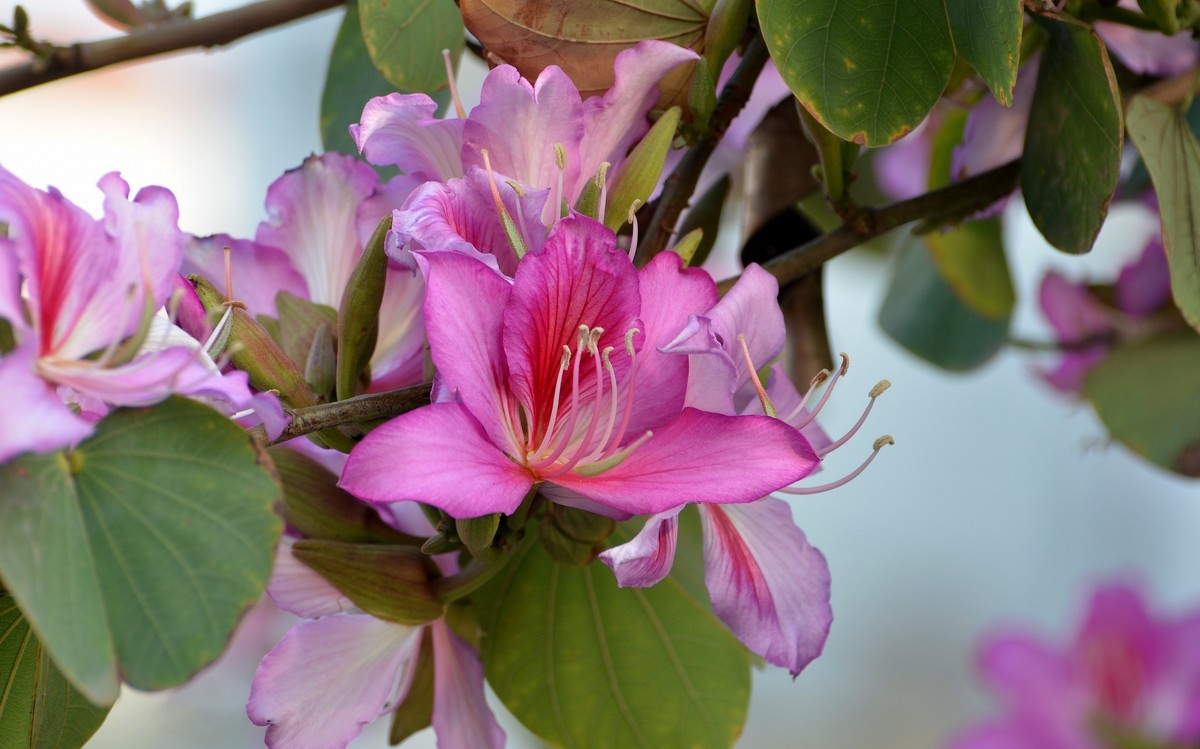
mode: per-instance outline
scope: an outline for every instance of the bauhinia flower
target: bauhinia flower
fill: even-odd
[[[0,389],[21,400],[22,408],[7,409],[0,418],[0,462],[25,451],[48,451],[68,446],[91,433],[93,423],[112,406],[147,406],[174,394],[201,396],[232,411],[255,408],[274,431],[283,427],[282,412],[274,396],[256,396],[248,389],[244,374],[222,375],[197,342],[153,314],[169,302],[185,239],[177,226],[178,210],[172,193],[160,187],[147,187],[130,202],[128,185],[114,172],[98,183],[104,194],[104,220],[95,220],[56,191],[36,191],[0,167],[0,221],[8,236],[0,236],[0,324],[12,329],[12,349],[0,353]]]
[[[1200,610],[1177,617],[1157,617],[1150,612],[1138,587],[1114,582],[1096,590],[1073,641],[1063,647],[1017,630],[989,636],[980,650],[978,664],[985,681],[1005,701],[1005,715],[970,729],[950,744],[951,749],[1006,749],[1010,747],[1035,747],[1047,749],[1119,749],[1135,747],[1166,749],[1195,746],[1200,739]]]
[[[484,255],[497,253],[500,269],[511,276],[517,260],[508,253],[484,168],[489,164],[499,178],[505,204],[531,245],[539,245],[545,229],[562,214],[562,202],[573,205],[607,162],[609,179],[617,179],[628,151],[649,130],[648,112],[657,100],[657,83],[671,69],[698,56],[690,50],[667,42],[645,41],[616,55],[614,85],[603,95],[583,100],[574,82],[558,66],[548,66],[531,85],[513,66],[501,65],[490,71],[482,86],[481,101],[464,119],[435,120],[436,104],[425,94],[393,94],[368,101],[359,124],[350,127],[359,148],[373,164],[398,166],[408,174],[430,183],[419,188],[396,216],[397,251],[408,247],[433,251],[464,245]]]
[[[286,540],[280,549],[267,593],[280,608],[309,620],[293,627],[260,663],[253,681],[246,713],[254,724],[267,727],[266,742],[271,749],[343,749],[361,733],[363,726],[396,708],[410,695],[423,660],[432,658],[433,683],[432,722],[440,748],[498,749],[504,745],[504,735],[485,701],[482,664],[478,652],[440,619],[423,626],[408,626],[382,620],[361,612],[333,586],[294,557]]]
[[[734,505],[698,504],[704,539],[705,580],[716,615],[754,652],[795,675],[821,653],[832,622],[829,569],[822,554],[810,544],[794,522],[787,502],[766,496],[752,503]],[[861,427],[871,407],[845,436],[833,443],[814,419],[835,384],[832,380],[821,403],[811,413],[778,364],[760,395],[755,370],[779,355],[785,341],[784,322],[776,300],[779,289],[773,276],[751,264],[731,291],[707,313],[692,316],[683,331],[664,350],[690,354],[691,362],[687,403],[725,413],[761,413],[765,408],[802,431],[820,457],[843,445]],[[644,587],[656,584],[670,572],[674,559],[681,505],[650,518],[634,540],[602,552],[599,558],[612,568],[621,586]],[[796,489],[794,493],[813,493],[839,485],[863,470],[883,444],[878,441],[869,459],[848,478],[824,487]],[[870,404],[883,389],[883,382],[872,391]],[[678,500],[692,500],[686,495],[677,495]]]
[[[405,200],[417,180],[402,175],[382,185],[373,169],[348,155],[328,153],[308,158],[301,166],[286,172],[268,188],[266,202],[269,218],[260,224],[253,242],[220,235],[190,241],[187,253],[188,269],[216,280],[225,276],[223,247],[231,247],[231,269],[237,298],[255,315],[278,316],[275,297],[281,291],[337,310],[356,264],[378,223]],[[371,360],[372,390],[383,390],[420,383],[422,376],[423,328],[421,318],[423,282],[407,270],[389,266],[379,323],[379,337]]]
[[[1078,393],[1089,371],[1108,356],[1110,350],[1122,340],[1134,340],[1154,331],[1153,316],[1166,306],[1171,298],[1169,271],[1160,236],[1151,237],[1136,260],[1120,270],[1110,302],[1103,301],[1094,288],[1084,283],[1073,282],[1053,270],[1045,276],[1039,288],[1039,304],[1062,349],[1061,358],[1055,367],[1043,373],[1045,380],[1058,390],[1069,393]],[[1168,325],[1177,321],[1178,317],[1172,306],[1167,313]]]
[[[545,482],[579,496],[582,508],[622,517],[674,508],[682,498],[717,503],[752,501],[805,476],[816,466],[816,455],[801,433],[775,418],[712,413],[684,406],[688,375],[687,357],[659,351],[695,312],[711,308],[716,288],[705,271],[683,269],[679,257],[665,252],[639,272],[615,245],[615,235],[595,221],[576,215],[558,222],[542,249],[524,256],[511,282],[472,257],[455,253],[422,253],[428,289],[424,308],[432,356],[448,399],[402,415],[371,432],[352,452],[340,484],[356,495],[371,502],[423,501],[460,518],[515,511],[532,487]]]

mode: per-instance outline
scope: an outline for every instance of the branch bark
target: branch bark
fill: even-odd
[[[291,410],[292,420],[278,439],[271,441],[262,425],[248,429],[250,436],[264,446],[275,445],[297,437],[318,432],[346,424],[389,418],[415,409],[430,403],[431,384],[426,384],[380,393],[365,394],[332,403]]]
[[[965,180],[922,195],[877,209],[863,208],[853,216],[851,221],[835,230],[795,248],[763,264],[763,268],[774,275],[782,286],[799,278],[840,254],[900,226],[919,220],[936,225],[942,221],[956,220],[984,209],[1016,188],[1020,175],[1020,160],[1016,159],[998,167]],[[735,283],[737,276],[718,283],[719,292],[723,294]]]
[[[118,37],[104,40],[49,47],[44,54],[29,62],[0,70],[0,97],[59,79],[95,70],[119,63],[192,48],[208,48],[229,44],[246,36],[342,5],[345,0],[262,0],[253,4],[198,19],[178,21],[137,29]]]

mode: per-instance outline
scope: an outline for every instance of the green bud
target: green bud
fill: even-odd
[[[685,267],[692,267],[694,258],[698,249],[704,238],[704,230],[698,227],[683,235],[683,237],[670,249],[681,257]]]
[[[752,0],[717,0],[709,17],[705,32],[703,56],[710,70],[719,73],[726,61],[742,40],[747,28],[752,7]]]
[[[605,188],[607,177],[607,172],[610,165],[607,161],[601,163],[596,175],[586,184],[575,205],[575,211],[597,220],[601,220],[599,213],[599,199]]]
[[[283,403],[291,409],[315,405],[317,400],[307,385],[304,375],[293,361],[287,357],[264,327],[240,307],[233,306],[230,323],[233,327],[229,342],[233,352],[231,359],[234,366],[248,374],[250,383],[257,391],[277,390]],[[206,311],[212,316],[219,316],[225,312],[226,299],[207,279],[194,275],[189,276]]]
[[[697,267],[703,264],[711,252],[719,233],[721,217],[725,202],[731,188],[731,179],[727,173],[719,180],[711,185],[693,204],[679,227],[680,234],[686,239],[688,234],[698,229],[702,229],[702,237],[698,244],[690,261],[685,258],[685,263],[691,267]],[[675,252],[679,252],[678,245]]]
[[[350,544],[341,542],[311,539],[298,541],[293,546],[293,555],[321,575],[364,611],[381,619],[407,625],[426,624],[441,617],[444,608],[430,588],[430,574],[437,574],[430,560],[414,547]]]
[[[702,57],[696,63],[688,94],[688,105],[692,115],[692,126],[695,132],[700,133],[707,131],[709,122],[717,104],[716,81],[706,57]]]
[[[611,518],[575,508],[554,505],[548,516],[549,521],[554,523],[566,536],[578,541],[603,546],[603,542],[611,535],[615,528],[615,523]]]
[[[460,544],[456,537],[452,537],[448,532],[442,531],[427,539],[421,547],[421,552],[430,556],[448,552],[461,548]]]
[[[336,370],[336,347],[333,332],[329,325],[323,323],[317,330],[313,337],[305,367],[305,378],[315,394],[327,400],[334,390]]]
[[[332,333],[336,333],[338,324],[338,312],[327,305],[315,303],[282,290],[276,295],[275,304],[279,320],[260,315],[257,319],[266,328],[288,357],[298,364],[306,362],[312,347],[312,341],[318,329],[324,325],[329,327]]]
[[[583,567],[591,563],[602,549],[589,542],[582,542],[570,537],[555,524],[548,519],[544,519],[538,526],[538,533],[539,539],[548,554],[556,563],[572,567]]]
[[[635,200],[646,201],[658,184],[668,151],[681,118],[680,107],[673,107],[662,115],[643,139],[632,151],[615,178],[606,209],[604,224],[615,232],[626,222],[630,207]]]
[[[1138,0],[1138,4],[1145,15],[1155,22],[1158,27],[1164,34],[1173,35],[1179,32],[1180,26],[1177,14],[1178,0]]]
[[[463,544],[475,558],[489,563],[499,556],[499,549],[493,545],[502,517],[501,513],[493,513],[479,517],[455,520],[456,531]]]
[[[342,400],[357,395],[360,377],[367,367],[374,352],[378,336],[379,314],[385,288],[387,263],[385,240],[393,222],[390,214],[380,222],[358,261],[343,293],[338,316],[338,336],[339,348],[336,379],[336,398]]]

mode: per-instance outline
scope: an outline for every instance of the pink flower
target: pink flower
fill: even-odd
[[[409,695],[423,657],[432,657],[434,687],[432,721],[439,747],[497,748],[504,746],[504,735],[485,701],[482,664],[478,652],[439,619],[424,626],[407,626],[381,620],[360,612],[337,589],[293,556],[286,542],[280,548],[268,592],[278,607],[308,619],[290,630],[273,650],[264,657],[254,677],[246,713],[254,724],[267,727],[266,742],[271,749],[342,749],[359,735],[363,727],[402,703]]]
[[[988,638],[979,652],[979,666],[985,680],[1005,700],[1005,715],[971,729],[949,745],[954,749],[1013,749],[1036,746],[1040,749],[1103,749],[1121,746],[1193,746],[1200,738],[1200,611],[1175,618],[1156,618],[1149,612],[1138,588],[1117,582],[1100,587],[1095,593],[1073,642],[1062,648],[1021,632],[999,633]]]
[[[484,170],[486,152],[500,184],[514,179],[524,197],[503,186],[504,199],[529,245],[539,245],[547,227],[561,214],[562,201],[572,206],[604,162],[610,163],[609,177],[616,180],[629,149],[649,130],[648,112],[657,99],[657,82],[673,67],[697,57],[693,51],[665,42],[645,41],[616,55],[614,85],[604,95],[582,99],[576,86],[560,68],[549,65],[532,84],[507,64],[491,70],[483,84],[480,103],[464,120],[434,120],[435,103],[424,94],[393,94],[368,101],[359,124],[350,127],[361,152],[374,164],[399,166],[405,173],[436,184],[417,190],[395,218],[397,256],[406,248],[430,251],[473,249],[484,255],[498,254],[499,269],[511,276],[516,260],[501,249],[506,245],[487,240],[493,236],[504,238]]]
[[[421,257],[428,285],[425,312],[432,357],[447,393],[458,397],[402,415],[371,432],[352,452],[340,485],[371,502],[424,501],[460,518],[515,510],[532,487],[544,483],[580,496],[584,508],[624,517],[674,508],[684,497],[703,502],[749,502],[805,476],[817,465],[811,446],[796,430],[773,418],[719,414],[683,407],[688,378],[688,357],[659,352],[693,312],[710,308],[716,287],[704,271],[683,269],[678,256],[665,252],[639,272],[615,245],[615,234],[590,219],[575,215],[557,223],[542,249],[524,256],[511,282],[473,258],[455,253],[425,253]]]
[[[110,406],[147,406],[174,394],[201,396],[232,411],[253,407],[278,430],[285,421],[275,398],[250,393],[243,373],[223,377],[198,342],[152,314],[167,303],[182,254],[183,236],[177,226],[178,209],[171,193],[160,187],[147,187],[130,202],[128,185],[115,173],[104,176],[98,184],[104,193],[104,220],[94,220],[55,190],[36,191],[0,167],[0,221],[8,225],[8,236],[0,239],[0,316],[13,331],[17,347],[0,355],[0,389],[21,398],[22,408],[6,410],[0,418],[0,462],[26,451],[49,451],[69,445],[91,433],[91,423],[105,414]],[[83,409],[78,417],[64,402],[64,398]]]

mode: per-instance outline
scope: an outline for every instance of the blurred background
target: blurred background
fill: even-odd
[[[833,348],[851,353],[854,366],[821,420],[837,434],[856,419],[871,386],[882,377],[892,380],[860,439],[836,454],[825,476],[839,476],[855,467],[876,434],[891,433],[897,440],[863,476],[835,492],[793,500],[795,519],[830,561],[836,619],[825,653],[794,681],[783,670],[758,671],[742,747],[936,748],[963,727],[995,711],[976,679],[973,652],[982,635],[996,625],[1019,623],[1058,641],[1068,641],[1093,584],[1117,576],[1142,581],[1158,611],[1175,612],[1200,607],[1200,493],[1196,484],[1152,467],[1108,441],[1089,407],[1064,400],[1039,380],[1030,354],[1007,350],[975,374],[949,375],[924,364],[887,339],[875,324],[891,258],[861,251],[833,260],[826,273],[827,311]],[[185,231],[251,236],[263,215],[264,190],[279,175],[319,148],[318,109],[326,62],[341,15],[337,10],[252,38],[222,51],[176,55],[71,78],[0,99],[0,163],[33,186],[53,185],[94,214],[100,209],[97,179],[118,169],[134,188],[159,183],[176,193]],[[108,749],[262,746],[262,730],[247,722],[244,706],[255,665],[288,624],[265,608],[255,612],[225,658],[183,688],[153,695],[127,690],[89,746]],[[1017,200],[1005,213],[1005,232],[1020,298],[1013,334],[1034,341],[1051,338],[1033,302],[1036,283],[1050,266],[1076,278],[1107,278],[1138,253],[1157,220],[1139,207],[1116,205],[1092,254],[1070,258],[1044,245]],[[116,33],[93,18],[81,0],[29,0],[33,35],[61,42],[106,38]],[[476,95],[484,67],[468,55],[459,83],[468,107]],[[385,720],[355,742],[354,747],[386,746]],[[194,0],[197,16],[241,5],[238,0]],[[514,746],[535,746],[511,718],[501,718]],[[428,730],[411,740],[410,746],[434,746]],[[13,0],[0,0],[0,19],[12,19]]]

